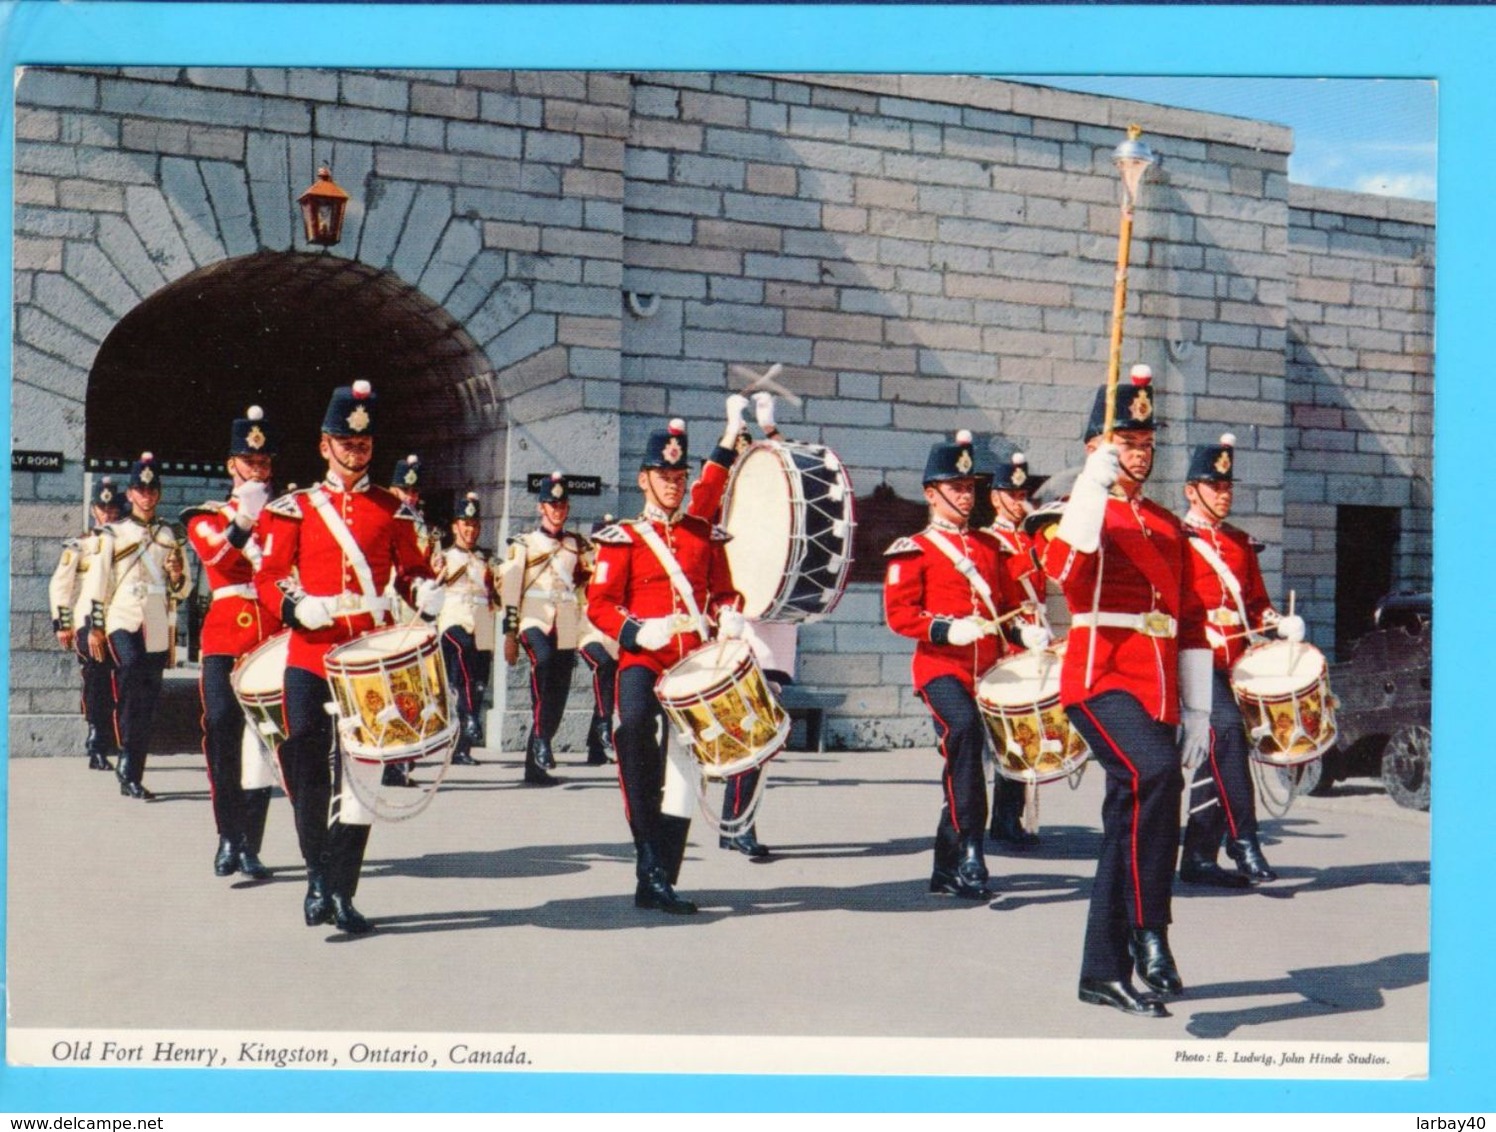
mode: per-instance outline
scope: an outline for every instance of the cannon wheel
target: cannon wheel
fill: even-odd
[[[1382,781],[1390,797],[1401,807],[1427,812],[1430,805],[1431,733],[1427,726],[1414,725],[1399,729],[1389,741],[1382,758]]]

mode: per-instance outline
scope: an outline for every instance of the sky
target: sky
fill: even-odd
[[[1268,121],[1289,126],[1295,133],[1288,171],[1291,182],[1304,185],[1434,201],[1436,183],[1436,83],[1430,80],[1382,79],[1242,78],[1041,76],[1004,75],[1014,80]]]

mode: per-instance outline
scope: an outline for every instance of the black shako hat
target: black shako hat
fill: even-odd
[[[422,472],[422,462],[417,454],[409,454],[397,462],[391,474],[390,486],[409,491],[420,490]]]
[[[924,485],[957,479],[975,477],[982,474],[977,468],[972,435],[969,430],[962,429],[957,432],[953,442],[938,442],[931,448],[926,464],[922,481]]]
[[[112,476],[104,475],[94,484],[91,495],[91,505],[115,511],[123,510],[124,498]]]
[[[1128,382],[1119,382],[1117,387],[1113,425],[1113,431],[1152,431],[1156,429],[1156,401],[1150,366],[1139,364],[1131,368]],[[1097,392],[1083,440],[1088,441],[1104,433],[1107,386],[1102,386]]]
[[[459,503],[455,511],[453,521],[469,520],[476,521],[481,519],[481,504],[477,493],[469,491]]]
[[[558,469],[539,482],[535,490],[538,501],[542,503],[553,503],[557,504],[569,501],[570,496],[563,473]]]
[[[651,432],[646,443],[640,465],[641,470],[651,469],[670,470],[688,468],[688,438],[685,422],[679,418],[672,418],[665,430]]]
[[[339,438],[373,435],[376,429],[376,412],[377,398],[369,382],[360,380],[349,386],[337,387],[331,397],[321,427],[321,433]]]
[[[128,488],[141,489],[158,489],[162,487],[160,465],[152,453],[144,452],[131,466]]]
[[[1186,479],[1188,483],[1202,482],[1223,483],[1234,483],[1234,448],[1237,440],[1232,433],[1224,433],[1218,443],[1197,446],[1193,449]]]
[[[277,450],[276,436],[269,423],[265,421],[263,409],[258,405],[248,407],[245,416],[232,421],[229,456],[275,455]]]
[[[1035,475],[1028,471],[1026,455],[1020,451],[1014,451],[1006,462],[999,462],[991,480],[990,489],[995,490],[1035,492],[1050,477]]]

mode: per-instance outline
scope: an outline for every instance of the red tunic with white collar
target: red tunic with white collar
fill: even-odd
[[[1262,632],[1266,617],[1273,619],[1274,611],[1265,586],[1252,539],[1246,532],[1227,523],[1213,523],[1191,511],[1184,520],[1194,559],[1193,585],[1205,612],[1207,637],[1213,649],[1215,668],[1228,671],[1252,643],[1245,634],[1249,625],[1254,632]],[[1235,580],[1241,601],[1240,605],[1220,574],[1199,551],[1209,547]],[[1248,625],[1241,624],[1244,611]]]
[[[428,559],[418,545],[415,514],[387,489],[371,485],[366,476],[349,491],[333,476],[314,489],[305,489],[281,497],[265,507],[256,531],[263,539],[264,559],[254,580],[262,603],[280,612],[292,629],[287,665],[325,675],[324,656],[330,649],[393,621],[390,612],[379,616],[365,608],[337,614],[331,627],[310,631],[296,626],[289,610],[302,596],[349,595],[350,607],[368,599],[353,566],[309,496],[320,488],[366,558],[377,598],[386,579],[392,578],[398,595],[413,604],[415,583],[434,576]]]
[[[743,599],[735,589],[724,547],[731,536],[700,516],[685,513],[673,522],[651,507],[640,519],[607,527],[592,535],[597,547],[597,560],[587,593],[588,616],[603,633],[620,642],[619,670],[642,665],[661,673],[706,641],[694,626],[685,627],[689,612],[661,560],[638,532],[639,526],[649,526],[678,562],[698,610],[711,619],[723,608],[741,609]],[[634,638],[645,619],[679,615],[683,626],[662,649],[635,650]]]
[[[1010,583],[1002,565],[1003,547],[991,533],[933,521],[923,532],[898,540],[888,548],[884,588],[885,618],[892,631],[918,641],[911,664],[915,689],[921,689],[940,676],[953,676],[973,693],[978,680],[1002,657],[1006,647],[1000,634],[986,634],[970,645],[956,646],[944,642],[951,621],[972,615],[989,621],[995,616],[975,585],[935,543],[941,539],[971,562],[990,589],[997,616],[1016,606]]]
[[[262,558],[262,549],[253,529],[241,546],[235,546],[230,536],[237,540],[243,533],[235,534],[233,520],[238,510],[233,503],[207,502],[184,513],[189,542],[202,564],[214,596],[201,628],[201,654],[242,656],[281,628],[278,605],[268,608],[259,602],[254,583],[255,566]]]
[[[995,537],[1003,548],[1002,566],[1010,584],[1010,592],[1016,602],[1033,607],[1032,611],[1026,610],[1014,620],[1032,624],[1040,624],[1045,602],[1045,577],[1036,564],[1032,554],[1033,541],[1031,536],[1000,516],[987,531]]]
[[[1132,500],[1110,497],[1107,502],[1098,552],[1081,553],[1058,536],[1058,519],[1035,533],[1035,552],[1047,575],[1060,586],[1072,616],[1100,612],[1127,615],[1153,614],[1174,622],[1174,636],[1154,636],[1126,627],[1092,628],[1071,624],[1061,671],[1061,703],[1067,707],[1112,690],[1129,692],[1153,718],[1172,725],[1179,721],[1178,653],[1181,648],[1205,648],[1204,611],[1191,579],[1198,559],[1188,551],[1183,525],[1170,512],[1142,497]],[[1092,657],[1091,637],[1096,638]]]

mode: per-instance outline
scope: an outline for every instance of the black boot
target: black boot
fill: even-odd
[[[688,841],[691,819],[674,815],[662,814],[660,818],[660,833],[658,844],[661,862],[665,866],[667,878],[672,885],[678,882]]]
[[[239,844],[236,839],[226,836],[220,836],[219,845],[213,861],[213,872],[216,877],[227,877],[238,871],[239,865]]]
[[[526,747],[526,752],[523,781],[526,785],[547,787],[561,784],[560,780],[548,774],[538,761],[537,750],[540,740],[532,733]]]
[[[595,714],[589,727],[587,742],[588,754],[587,765],[596,766],[606,765],[616,759],[612,744],[609,721],[606,717]]]
[[[106,771],[114,769],[107,756],[107,742],[94,725],[89,724],[87,733],[86,748],[89,769]]]
[[[1250,882],[1247,877],[1223,869],[1215,862],[1218,838],[1196,814],[1186,826],[1179,870],[1179,878],[1183,883],[1206,885],[1232,889],[1249,887]]]
[[[1016,851],[1028,851],[1040,845],[1040,836],[1024,829],[1022,823],[1022,813],[1024,808],[1026,788],[1024,784],[1004,777],[999,774],[994,782],[989,837]]]
[[[730,849],[744,854],[752,859],[759,860],[768,859],[771,855],[771,850],[757,840],[755,827],[751,825],[736,836],[719,836],[719,848]]]
[[[1227,853],[1235,862],[1239,871],[1250,884],[1258,884],[1278,879],[1278,874],[1267,864],[1256,835],[1250,835],[1243,838],[1227,840],[1226,847]]]
[[[983,838],[981,833],[962,834],[959,841],[958,860],[955,872],[956,887],[953,894],[963,899],[976,900],[987,900],[993,895],[988,886],[989,875],[983,852]]]
[[[471,735],[472,731],[471,717],[465,713],[459,712],[459,727],[456,747],[452,759],[454,765],[472,766],[477,764],[470,754],[472,743]]]
[[[934,860],[929,888],[930,893],[955,895],[957,888],[956,869],[959,849],[956,831],[949,818],[948,807],[943,806],[934,844]]]
[[[555,769],[556,764],[549,740],[544,738],[534,737],[534,759],[537,766],[541,769],[547,771]]]
[[[332,909],[332,922],[338,930],[350,935],[362,935],[373,931],[375,926],[354,907],[353,898],[357,891],[365,852],[370,832],[370,826],[349,824],[335,821],[329,829],[329,857],[332,863],[327,871],[329,896]]]
[[[352,935],[367,934],[375,930],[375,925],[365,917],[354,907],[351,896],[335,890],[330,897],[332,923],[339,931]]]
[[[1159,999],[1148,994],[1139,994],[1127,979],[1111,981],[1082,977],[1079,983],[1078,998],[1087,1004],[1108,1005],[1130,1015],[1142,1017],[1171,1017],[1170,1013]]]
[[[304,918],[307,926],[316,926],[331,922],[333,915],[332,903],[328,892],[325,865],[309,865],[307,869],[308,887],[304,902]]]
[[[1168,944],[1166,929],[1133,928],[1129,934],[1129,953],[1133,958],[1137,974],[1148,987],[1161,994],[1176,995],[1182,993],[1184,986]]]
[[[667,866],[663,862],[659,848],[653,842],[641,841],[636,844],[637,857],[636,872],[638,879],[635,896],[635,908],[663,911],[668,914],[683,915],[695,914],[698,909],[694,903],[675,894],[668,876]]]
[[[120,787],[120,794],[137,800],[150,801],[154,799],[154,794],[143,786],[134,767],[134,760],[127,754],[122,754],[118,760],[115,771]]]
[[[245,847],[249,852],[257,857],[262,847],[265,827],[272,796],[272,789],[268,787],[244,791],[244,813]]]

